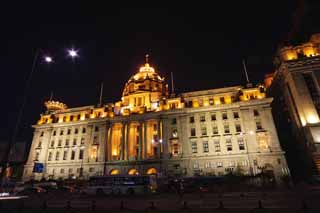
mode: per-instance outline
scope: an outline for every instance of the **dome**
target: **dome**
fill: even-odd
[[[139,72],[132,76],[127,83],[129,83],[133,81],[143,81],[147,79],[153,80],[156,81],[163,81],[164,79],[160,77],[161,76],[157,73],[155,71],[153,67],[149,67],[151,66],[147,63],[142,67],[140,67]]]

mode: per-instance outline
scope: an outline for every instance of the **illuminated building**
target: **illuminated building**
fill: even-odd
[[[288,152],[288,156],[292,159],[292,164],[289,163],[292,171],[296,170],[300,170],[299,175],[297,171],[297,176],[303,177],[320,172],[320,123],[319,119],[320,107],[320,95],[319,91],[320,71],[320,34],[313,34],[309,41],[300,45],[283,47],[279,51],[275,61],[276,69],[272,76],[268,75],[265,82],[268,82],[270,95],[275,98],[273,109],[277,120],[279,133],[281,140],[284,144],[286,151],[296,146],[295,152]]]
[[[51,101],[46,102],[47,111],[40,118],[37,124],[33,126],[35,130],[29,157],[24,169],[24,179],[83,177],[87,178],[94,175],[143,174],[156,174],[160,176],[179,175],[187,176],[198,175],[224,175],[232,171],[254,175],[258,174],[263,170],[273,175],[277,178],[289,173],[284,155],[279,143],[270,107],[272,99],[265,96],[265,89],[262,84],[255,87],[246,87],[238,86],[183,93],[176,95],[169,95],[168,88],[164,78],[160,76],[157,71],[146,62],[125,84],[121,100],[116,103],[69,108],[63,103]],[[44,171],[40,173],[33,173],[34,163],[44,164]]]

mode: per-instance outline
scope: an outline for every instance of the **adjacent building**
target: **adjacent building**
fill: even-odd
[[[308,42],[294,46],[286,46],[279,49],[276,59],[275,58],[276,71],[272,74],[267,75],[265,80],[270,96],[275,98],[273,107],[278,131],[285,150],[287,151],[289,164],[293,172],[295,172],[297,177],[302,179],[313,174],[319,174],[320,170],[320,122],[319,118],[320,114],[320,34],[313,34]]]
[[[224,175],[231,172],[237,172],[250,175],[256,175],[264,172],[277,179],[289,173],[284,153],[280,146],[270,106],[273,98],[266,97],[265,87],[261,85],[246,87],[238,86],[183,93],[176,95],[169,95],[168,86],[158,72],[146,62],[127,82],[124,87],[121,100],[115,103],[69,108],[61,102],[50,100],[45,103],[47,111],[42,114],[37,124],[33,125],[34,134],[28,160],[24,169],[24,180],[47,178],[87,178],[94,175],[143,174],[155,174],[162,176]]]

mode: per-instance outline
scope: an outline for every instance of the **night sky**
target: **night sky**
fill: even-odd
[[[61,101],[72,107],[96,104],[98,100],[100,83],[104,82],[103,99],[105,103],[119,101],[125,83],[144,62],[144,54],[150,54],[150,63],[169,82],[170,72],[173,72],[176,92],[181,92],[246,84],[241,59],[246,59],[250,80],[255,83],[263,82],[263,75],[273,70],[272,59],[278,46],[284,43],[308,39],[310,34],[319,31],[319,17],[315,17],[320,9],[318,3],[295,0],[253,1],[227,1],[217,4],[215,0],[208,4],[185,3],[178,5],[168,4],[158,1],[157,5],[147,4],[123,7],[105,4],[92,3],[87,5],[76,2],[68,4],[57,1],[43,1],[32,4],[28,2],[9,5],[1,5],[0,19],[1,27],[0,41],[1,51],[0,67],[1,71],[1,108],[2,116],[0,141],[7,141],[11,139],[17,116],[17,112],[22,103],[24,92],[27,92],[27,100],[17,140],[31,142],[32,130],[30,126],[36,122],[44,108],[43,103],[50,97],[50,91],[54,90],[54,99]],[[25,83],[32,66],[32,62],[37,48],[54,58],[55,63],[48,66],[43,61],[42,55],[38,58],[30,89],[25,91]],[[66,50],[71,47],[78,49],[80,57],[73,61],[66,57]]]

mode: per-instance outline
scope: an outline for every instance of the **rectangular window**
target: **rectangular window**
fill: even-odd
[[[233,115],[234,119],[238,119],[239,117],[239,113],[237,112],[233,112]]]
[[[58,143],[58,147],[61,147],[62,145],[62,140],[59,140]]]
[[[223,120],[227,120],[228,118],[227,113],[225,112],[223,113],[222,114],[222,118]]]
[[[173,154],[177,155],[179,152],[179,147],[177,143],[176,143],[174,144],[173,145]]]
[[[206,118],[205,120],[205,115],[201,115],[200,118],[200,122],[205,122]]]
[[[194,117],[192,116],[193,117],[189,117],[189,121],[190,123],[194,123],[195,121]]]
[[[208,153],[209,151],[209,146],[208,141],[204,141],[206,142],[203,142],[203,151],[204,153]]]
[[[64,131],[62,129],[60,132],[60,135],[63,135],[64,133]]]
[[[67,151],[65,150],[63,154],[63,160],[67,160]]]
[[[211,114],[211,121],[216,121],[216,114]]]
[[[66,139],[65,144],[65,146],[69,146],[69,139]]]
[[[157,124],[153,124],[153,131],[157,131]]]
[[[261,121],[256,121],[256,129],[258,130],[262,130],[263,129],[262,126]]]
[[[94,167],[90,167],[89,170],[89,172],[94,172]]]
[[[209,98],[209,103],[210,105],[214,105],[214,99],[213,98]]]
[[[79,159],[82,160],[83,159],[84,151],[83,149],[80,149],[79,155]]]
[[[75,128],[75,132],[73,133],[78,134],[78,128]]]
[[[206,136],[207,134],[207,128],[206,127],[202,127],[201,130],[201,134],[202,136]]]
[[[60,171],[61,174],[64,174],[64,171],[66,170],[62,169]]]
[[[228,134],[229,133],[230,133],[229,125],[228,124],[224,124],[224,133]]]
[[[70,135],[71,133],[71,129],[68,129],[67,131],[67,135]]]
[[[220,97],[220,102],[221,104],[225,104],[225,98],[224,97]]]
[[[219,134],[218,127],[217,125],[213,125],[212,130],[214,135],[217,134]]]
[[[191,145],[192,153],[197,153],[197,143],[196,142],[192,142]]]
[[[244,139],[242,138],[238,138],[239,151],[240,150],[245,150]]]
[[[54,141],[52,139],[50,146],[52,149],[54,146]]]
[[[73,146],[76,146],[77,144],[77,139],[73,139]]]
[[[55,160],[58,161],[59,161],[60,156],[60,152],[58,152],[60,151],[56,152],[56,156]]]
[[[259,116],[259,114],[258,110],[254,109],[256,110],[253,110],[254,117],[255,116]]]
[[[53,131],[53,136],[56,136],[56,131]]]
[[[40,133],[40,137],[43,137],[44,136],[44,132],[43,131]]]
[[[173,118],[171,122],[172,125],[175,125],[177,123],[177,119],[175,118]]]
[[[73,169],[71,168],[70,169],[69,167],[68,172],[70,175],[73,171]]]
[[[85,143],[85,138],[81,138],[81,145],[84,145]]]
[[[39,141],[37,148],[41,148],[42,142],[43,141]]]
[[[75,150],[72,150],[71,155],[71,160],[74,160],[75,158]]]
[[[219,168],[223,167],[223,163],[221,162],[217,162],[217,167]]]
[[[221,150],[220,144],[220,140],[219,139],[215,139],[217,140],[214,140],[215,152],[220,152]]]
[[[93,144],[98,144],[98,137],[96,136],[94,136],[93,140]]]
[[[191,132],[190,133],[191,137],[197,136],[196,135],[196,129],[195,128],[191,128]]]
[[[235,167],[236,163],[235,165],[235,161],[230,161],[229,163],[229,167]]]
[[[99,131],[99,127],[97,126],[95,126],[95,132],[98,132]]]
[[[210,162],[206,162],[205,164],[205,168],[211,168],[211,163]]]
[[[82,131],[82,133],[86,133],[86,128],[83,128]]]
[[[226,143],[227,151],[232,151],[232,143],[231,138],[226,138]]]
[[[35,159],[35,161],[38,161],[39,159],[40,152],[36,152]]]
[[[51,161],[52,159],[52,152],[49,152],[48,157],[48,161]]]
[[[236,132],[241,132],[241,125],[239,124],[235,124]]]

